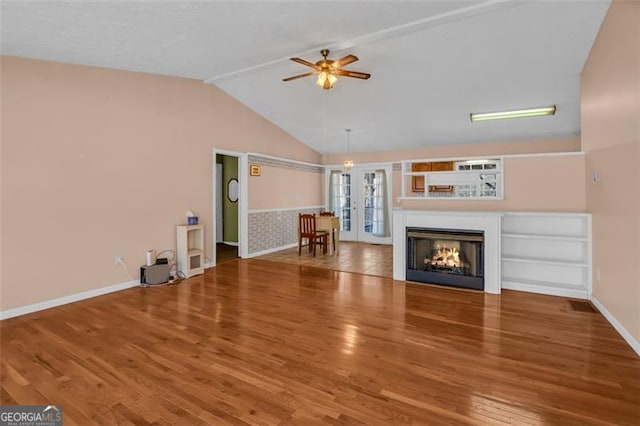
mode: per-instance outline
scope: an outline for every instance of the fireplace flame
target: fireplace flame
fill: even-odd
[[[455,247],[449,248],[446,246],[442,246],[438,244],[434,250],[431,259],[425,259],[425,263],[428,263],[432,265],[439,266],[460,267],[464,266],[461,261],[460,257],[460,253],[459,249]]]

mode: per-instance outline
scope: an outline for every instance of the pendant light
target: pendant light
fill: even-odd
[[[351,129],[346,128],[348,129],[345,129],[346,134],[347,148],[347,155],[349,155],[350,151],[350,135]],[[354,164],[353,160],[344,160],[344,163],[343,163],[345,171],[350,171]]]

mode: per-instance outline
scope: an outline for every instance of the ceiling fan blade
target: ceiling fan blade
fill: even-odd
[[[320,66],[312,63],[300,58],[289,58],[293,61],[301,64],[315,69],[319,71],[322,69]]]
[[[290,77],[282,79],[285,82],[301,78],[309,76],[316,74],[316,72],[309,72],[307,73],[306,73]]]
[[[361,72],[344,70],[339,69],[334,71],[337,75],[362,79],[369,79],[371,75],[370,74]]]
[[[360,59],[356,56],[351,54],[335,61],[332,65],[332,66],[336,68],[340,68],[344,66],[359,60]]]

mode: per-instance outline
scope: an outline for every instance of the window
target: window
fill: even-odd
[[[340,231],[351,231],[351,207],[352,203],[351,194],[351,174],[334,171],[331,175],[330,204],[331,208],[340,219]]]

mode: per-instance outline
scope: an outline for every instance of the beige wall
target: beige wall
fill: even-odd
[[[583,70],[581,82],[582,146],[587,155],[586,180],[587,207],[593,216],[593,268],[602,272],[600,281],[593,277],[593,294],[616,318],[636,340],[640,340],[640,128],[640,2],[614,0],[599,33]],[[599,172],[601,179],[599,183],[592,182],[591,177],[594,171]]]
[[[323,205],[322,189],[323,185],[323,174],[311,171],[291,169],[262,165],[261,170],[261,176],[249,177],[249,190],[251,194],[249,202],[249,210],[303,207],[319,206]]]
[[[132,275],[136,278],[146,249],[175,249],[175,225],[184,223],[186,210],[193,210],[206,226],[208,236],[212,235],[212,148],[246,152],[256,152],[316,163],[320,161],[318,154],[215,87],[192,80],[16,58],[1,57],[2,153],[2,289],[0,309],[4,310],[123,282],[129,280],[122,268],[114,265],[114,256],[123,256]],[[212,238],[208,238],[206,250],[210,257]]]

